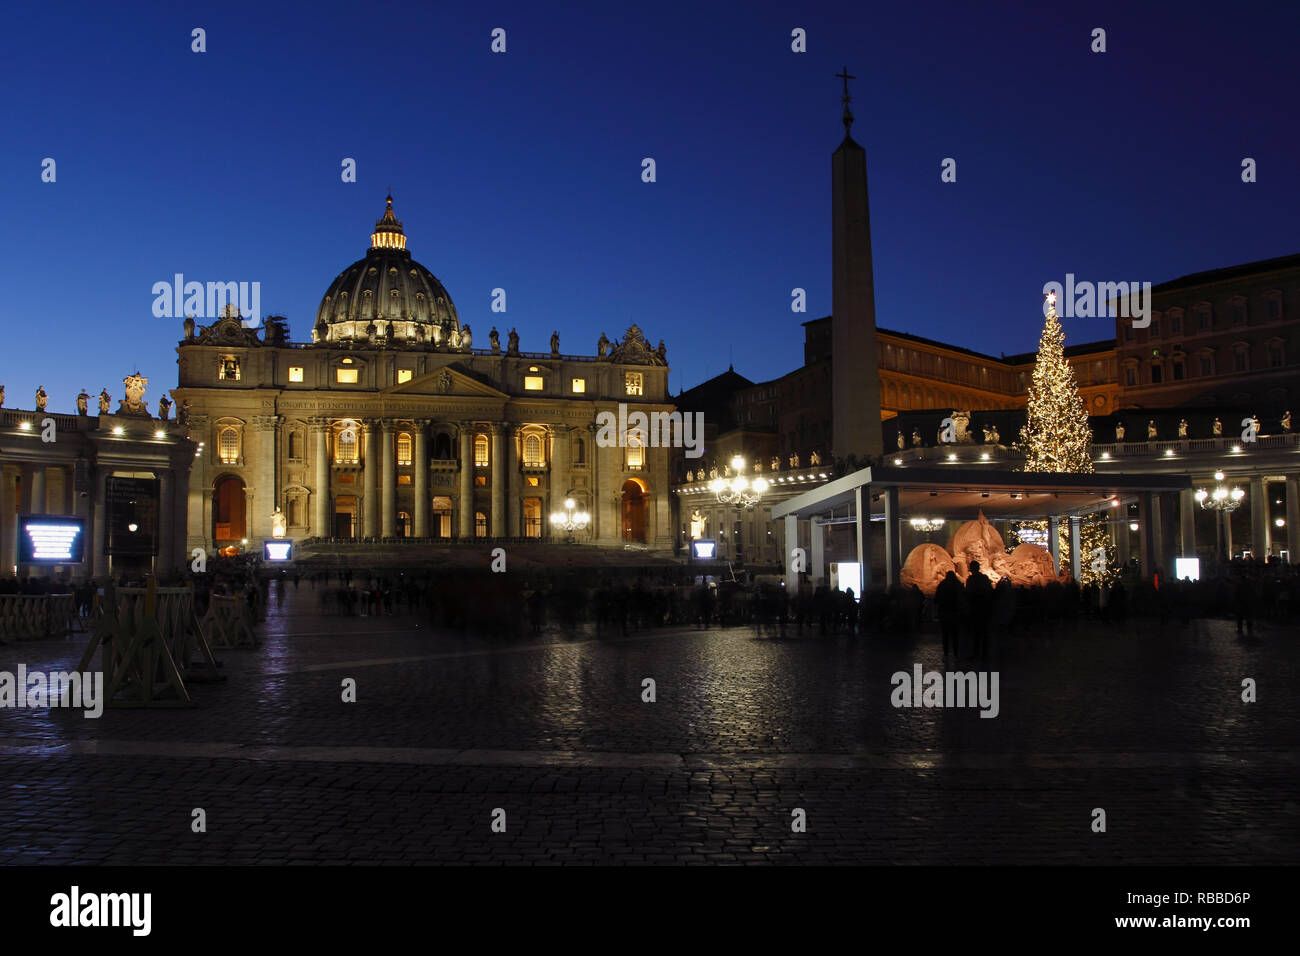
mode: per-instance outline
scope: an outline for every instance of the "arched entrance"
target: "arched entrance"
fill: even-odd
[[[245,519],[246,510],[245,485],[243,480],[234,476],[224,476],[214,484],[212,516],[213,525],[212,534],[214,542],[218,547],[231,544],[238,544],[247,534]]]
[[[622,487],[621,511],[622,519],[622,537],[625,542],[634,542],[645,543],[646,537],[647,513],[646,487],[639,479],[629,478]]]

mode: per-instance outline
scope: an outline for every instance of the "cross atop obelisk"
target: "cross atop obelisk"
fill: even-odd
[[[847,73],[847,66],[842,66],[842,73],[834,75],[843,80],[843,93],[842,97],[843,111],[843,121],[847,134],[853,122],[853,116],[850,107],[851,97],[848,87],[848,80],[857,78]]]

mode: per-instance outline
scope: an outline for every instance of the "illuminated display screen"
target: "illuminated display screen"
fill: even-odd
[[[1184,557],[1175,557],[1175,577],[1180,580],[1187,578],[1194,582],[1199,580],[1199,558],[1193,557],[1188,558]]]
[[[106,479],[105,508],[106,553],[116,556],[148,557],[156,554],[159,518],[159,481],[155,478],[146,479],[111,476]]]
[[[38,515],[19,518],[19,545],[18,564],[69,564],[80,563],[84,560],[85,539],[85,523],[83,518]]]
[[[286,561],[291,559],[292,555],[292,543],[288,541],[280,540],[274,541],[266,541],[264,544],[264,556],[266,561]]]
[[[700,539],[692,542],[693,555],[697,559],[706,560],[710,560],[715,557],[716,547],[716,541],[709,539]]]

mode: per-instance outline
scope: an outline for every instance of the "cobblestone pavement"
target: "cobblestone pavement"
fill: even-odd
[[[983,720],[976,709],[894,708],[891,673],[945,668],[933,630],[914,637],[756,639],[752,630],[652,630],[611,637],[548,635],[514,643],[432,630],[418,617],[320,618],[310,586],[272,608],[262,649],[219,652],[226,681],[192,686],[198,707],[190,710],[109,710],[97,721],[70,710],[0,709],[0,863],[602,863],[1296,863],[1300,844],[1299,629],[1270,627],[1243,642],[1230,624],[1077,626],[996,643],[988,667],[1000,673],[999,716]],[[0,670],[72,668],[85,642],[31,642],[0,647]],[[341,702],[343,678],[357,680],[357,703]],[[1093,808],[1106,810],[1106,833],[1091,832]],[[1240,701],[1247,676],[1258,684],[1258,702]],[[191,812],[206,811],[207,833],[191,832]],[[642,679],[656,681],[656,702],[642,702]],[[793,809],[806,811],[807,832],[792,832]],[[495,808],[506,811],[506,832],[491,832]]]

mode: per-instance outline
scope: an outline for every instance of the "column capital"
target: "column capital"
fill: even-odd
[[[398,424],[396,420],[389,418],[382,418],[376,420],[382,431],[389,434],[393,433],[398,430]]]
[[[252,417],[252,423],[255,429],[262,431],[273,430],[279,427],[285,420],[283,416],[275,415],[258,415]]]
[[[331,419],[324,416],[311,416],[304,420],[313,431],[322,432],[326,430],[331,423]]]

